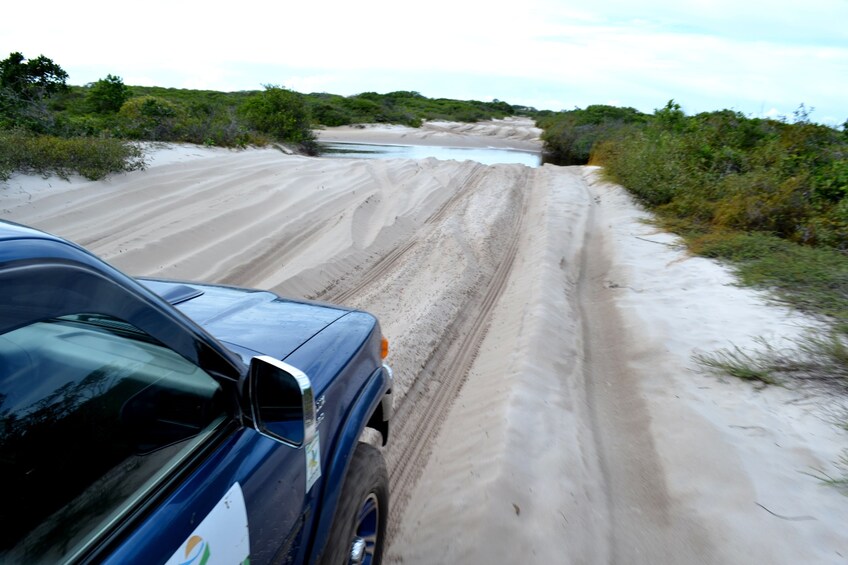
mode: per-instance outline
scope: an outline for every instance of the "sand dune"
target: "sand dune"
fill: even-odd
[[[316,131],[319,141],[341,141],[363,143],[411,145],[429,145],[455,147],[490,147],[508,149],[537,151],[541,149],[540,135],[541,131],[530,118],[507,118],[500,120],[491,120],[472,124],[452,122],[436,121],[425,122],[420,129],[403,126],[388,126],[377,124],[328,128]]]
[[[392,502],[389,563],[844,563],[848,554],[848,499],[805,473],[817,468],[831,472],[848,437],[828,420],[827,401],[811,393],[753,387],[696,373],[690,354],[736,343],[747,346],[757,334],[778,338],[796,335],[808,320],[765,303],[762,294],[735,287],[727,271],[709,260],[688,257],[670,237],[639,221],[645,217],[621,188],[602,182],[593,168],[494,166],[431,159],[366,161],[289,156],[275,150],[231,151],[172,146],[157,149],[149,169],[94,182],[14,177],[0,193],[0,216],[51,231],[79,242],[130,274],[212,281],[273,289],[283,294],[341,302],[377,313],[392,345],[397,410],[388,457]],[[353,141],[401,139],[450,144],[530,144],[538,149],[531,130],[498,123],[482,126],[437,125],[421,133],[399,128],[335,129],[333,135]]]

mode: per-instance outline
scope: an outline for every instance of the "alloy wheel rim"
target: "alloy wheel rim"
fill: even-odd
[[[380,513],[379,503],[376,494],[370,493],[361,504],[357,514],[353,538],[351,546],[350,565],[370,565],[373,561],[378,541]]]

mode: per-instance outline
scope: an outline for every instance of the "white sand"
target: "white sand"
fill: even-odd
[[[542,130],[536,127],[532,120],[525,118],[508,118],[500,120],[493,120],[471,124],[437,121],[426,122],[419,128],[373,124],[362,126],[345,126],[322,129],[316,131],[319,141],[336,141],[381,144],[422,145],[457,147],[489,147],[507,149],[537,151],[541,148],[540,137]]]
[[[845,563],[848,556],[848,499],[805,473],[818,469],[831,472],[848,437],[829,420],[827,399],[776,388],[761,390],[733,380],[724,381],[695,372],[691,354],[732,344],[749,345],[755,336],[796,336],[805,319],[766,303],[759,293],[735,287],[726,269],[670,246],[675,239],[639,222],[644,216],[621,189],[599,181],[593,168],[482,166],[470,162],[318,159],[285,155],[275,150],[226,151],[184,146],[157,150],[150,168],[98,182],[15,177],[0,193],[0,217],[40,227],[78,241],[131,274],[214,281],[276,289],[285,294],[336,300],[376,312],[391,343],[398,411],[388,456],[392,483],[392,533],[389,563]],[[483,147],[519,134],[494,127],[491,139],[448,124],[446,134]],[[398,128],[368,128],[373,143],[400,135]]]

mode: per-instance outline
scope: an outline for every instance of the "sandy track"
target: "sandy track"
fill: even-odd
[[[759,295],[731,287],[725,270],[669,247],[674,239],[639,222],[643,216],[620,188],[600,183],[590,169],[404,160],[356,161],[286,156],[274,150],[237,152],[184,149],[160,152],[152,168],[96,183],[15,178],[2,193],[1,217],[43,228],[80,242],[131,274],[211,281],[269,288],[287,295],[338,301],[376,313],[391,341],[397,409],[388,456],[393,501],[388,561],[397,563],[500,562],[565,563],[840,563],[848,553],[848,501],[801,472],[829,468],[847,441],[805,399],[786,391],[758,391],[737,382],[725,383],[692,372],[691,353],[764,334],[792,335],[799,318],[764,305]]]
[[[715,557],[717,550],[699,522],[687,509],[676,505],[666,483],[665,473],[657,451],[651,425],[651,415],[641,392],[642,375],[628,364],[634,349],[634,336],[629,333],[615,301],[615,289],[603,284],[611,270],[611,254],[593,204],[589,208],[584,247],[580,259],[580,273],[576,293],[584,340],[585,380],[591,427],[598,454],[607,507],[609,563],[729,563]]]
[[[427,461],[431,447],[442,421],[451,407],[477,354],[481,342],[487,330],[491,314],[503,290],[514,263],[524,210],[520,205],[512,225],[507,225],[501,237],[507,239],[506,248],[490,278],[479,283],[458,314],[445,329],[444,337],[438,342],[421,371],[417,374],[407,394],[397,407],[398,426],[394,429],[397,440],[389,450],[388,457],[392,492],[400,494],[393,499],[392,527],[389,532],[390,538],[401,519],[408,493]]]
[[[274,151],[257,151],[165,165],[141,175],[128,175],[116,182],[74,184],[57,193],[43,189],[33,197],[21,187],[16,197],[6,199],[5,217],[70,237],[132,274],[272,288],[284,294],[349,304],[378,314],[385,334],[392,338],[396,415],[391,448],[387,452],[393,496],[392,526],[399,523],[405,501],[424,465],[441,423],[464,380],[488,324],[489,315],[510,273],[523,217],[524,192],[533,171],[525,167],[480,165],[474,162],[408,161],[403,162],[322,160],[283,156]]]

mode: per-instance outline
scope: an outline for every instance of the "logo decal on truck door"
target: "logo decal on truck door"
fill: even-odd
[[[249,563],[249,534],[245,502],[239,483],[235,483],[167,562],[166,565],[194,565],[243,564]]]
[[[307,444],[305,448],[306,460],[306,492],[309,492],[312,487],[321,475],[320,455],[319,434],[316,432],[313,440]]]

